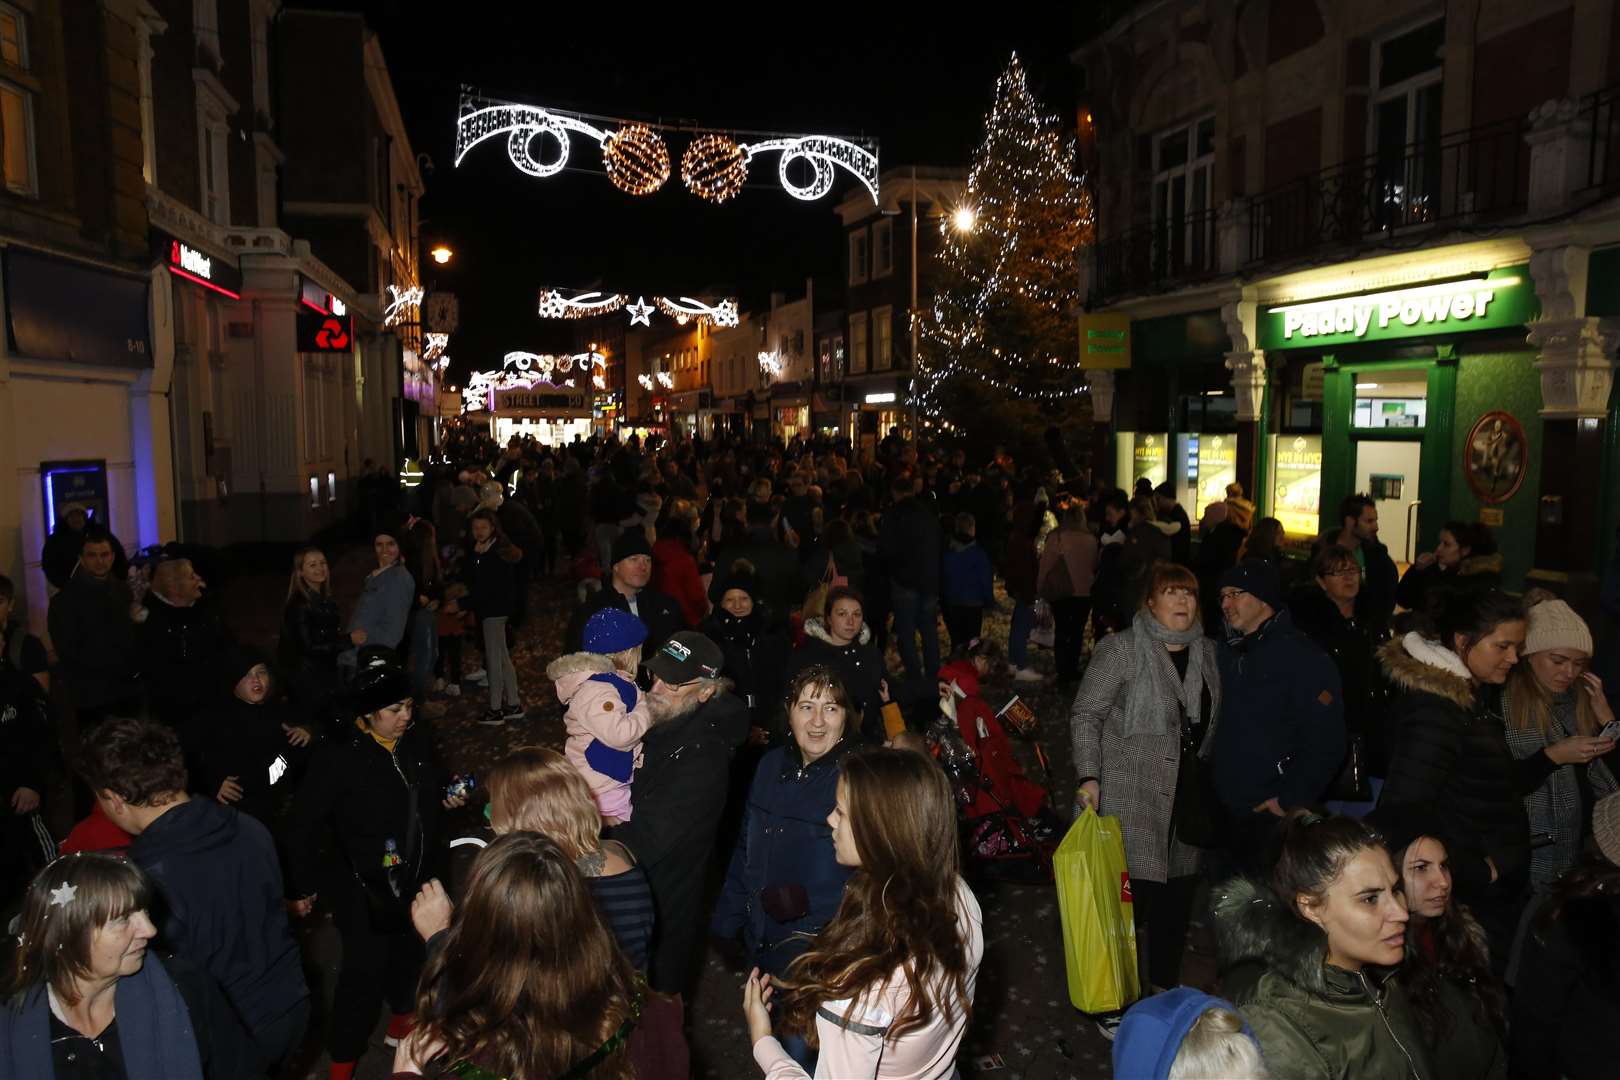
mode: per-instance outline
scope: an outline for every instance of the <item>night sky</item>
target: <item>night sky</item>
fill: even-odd
[[[430,5],[387,1],[294,5],[362,11],[379,34],[415,151],[433,159],[421,208],[423,251],[442,241],[457,252],[448,269],[428,263],[426,284],[458,293],[462,320],[451,345],[453,383],[469,370],[494,368],[508,350],[549,351],[566,347],[567,328],[534,315],[540,286],[599,288],[635,294],[738,295],[746,309],[764,306],[773,289],[800,296],[806,276],[816,278],[817,308],[841,302],[842,232],[834,209],[853,185],[844,172],[830,195],[809,204],[789,196],[777,183],[775,153],[755,159],[745,191],[719,208],[691,195],[678,180],[685,135],[668,137],[675,172],[659,193],[640,199],[617,190],[600,171],[600,150],[576,134],[570,162],[592,169],[536,180],[514,169],[499,138],[482,143],[454,168],[454,130],[460,86],[470,84],[489,96],[542,106],[644,120],[687,121],[711,127],[877,137],[881,169],[911,164],[965,167],[982,134],[997,75],[1016,48],[1046,109],[1072,123],[1076,81],[1067,54],[1090,32],[1095,16],[1064,5],[1029,5],[1041,14],[1013,14],[997,22],[940,18],[945,9],[875,6],[759,5],[728,19],[720,6],[577,5],[585,14],[553,14],[563,5],[479,1]]]

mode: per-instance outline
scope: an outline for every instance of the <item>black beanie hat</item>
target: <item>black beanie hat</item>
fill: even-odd
[[[652,550],[646,538],[644,530],[639,527],[625,529],[615,540],[611,550],[611,562],[615,565],[625,559],[639,555],[652,556]]]
[[[359,669],[348,695],[349,705],[356,716],[364,716],[391,706],[412,696],[410,682],[394,651],[378,647],[361,656]]]

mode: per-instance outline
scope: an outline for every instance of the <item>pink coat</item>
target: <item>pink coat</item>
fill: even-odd
[[[631,817],[630,782],[617,780],[595,770],[586,760],[585,751],[594,739],[613,749],[634,752],[636,767],[642,763],[641,739],[652,723],[645,695],[635,688],[633,677],[617,672],[607,656],[582,652],[562,656],[547,667],[547,675],[555,684],[559,700],[565,705],[566,757],[585,777],[603,815],[626,821]],[[635,705],[627,706],[619,689],[627,687]],[[617,674],[612,681],[592,678],[604,674]]]

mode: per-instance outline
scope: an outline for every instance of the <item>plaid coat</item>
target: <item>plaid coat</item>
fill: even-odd
[[[1582,807],[1575,764],[1555,767],[1546,781],[1524,800],[1532,835],[1549,832],[1554,838],[1554,844],[1533,849],[1530,854],[1530,873],[1532,885],[1546,886],[1580,860],[1584,818],[1589,818],[1592,807]],[[1571,694],[1553,700],[1550,731],[1545,736],[1540,731],[1507,729],[1507,743],[1515,759],[1527,758],[1555,742],[1576,734],[1575,699]],[[1597,759],[1585,765],[1594,802],[1617,791],[1616,782],[1603,760]],[[1583,692],[1575,687],[1573,694]]]
[[[1165,679],[1154,679],[1164,718],[1163,735],[1124,736],[1127,690],[1138,674],[1134,671],[1135,631],[1129,628],[1104,638],[1096,648],[1073,703],[1070,720],[1075,764],[1080,777],[1097,777],[1101,790],[1101,813],[1119,818],[1129,873],[1135,879],[1157,882],[1197,873],[1200,850],[1170,836],[1171,815],[1179,769],[1182,708]],[[1207,758],[1220,712],[1221,694],[1214,641],[1203,637],[1189,647],[1200,650],[1211,699],[1211,715],[1199,753]]]

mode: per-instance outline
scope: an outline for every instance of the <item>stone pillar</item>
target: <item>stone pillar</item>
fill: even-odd
[[[1092,436],[1092,448],[1093,476],[1107,477],[1111,487],[1115,462],[1113,461],[1114,405],[1116,390],[1116,372],[1111,369],[1096,369],[1085,372],[1093,411]]]
[[[138,543],[143,547],[178,539],[173,439],[169,409],[175,359],[174,280],[161,265],[150,272],[149,313],[153,367],[143,372],[130,389],[131,436],[137,467],[135,471],[136,515],[139,530]]]
[[[1232,374],[1238,429],[1236,473],[1249,498],[1259,504],[1257,497],[1261,448],[1259,444],[1260,427],[1268,372],[1264,351],[1254,347],[1258,304],[1251,300],[1238,299],[1222,305],[1222,315],[1232,348],[1225,356],[1225,365]]]
[[[1566,208],[1575,192],[1586,187],[1589,182],[1592,125],[1590,115],[1581,112],[1579,100],[1567,98],[1547,101],[1529,114],[1530,130],[1525,137],[1530,153],[1528,189],[1528,209],[1532,216],[1553,213]]]
[[[1245,197],[1227,201],[1220,209],[1217,220],[1218,269],[1223,273],[1236,274],[1250,259],[1252,254],[1251,235],[1252,210],[1250,200]]]

